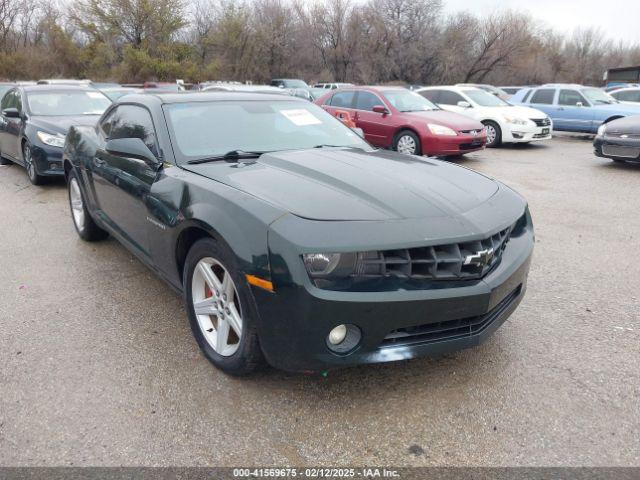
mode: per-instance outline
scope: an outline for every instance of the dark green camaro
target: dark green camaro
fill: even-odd
[[[108,109],[95,127],[73,127],[67,136],[64,159],[72,217],[81,238],[95,241],[110,233],[183,295],[193,332],[204,354],[218,367],[232,374],[246,374],[266,359],[273,366],[292,371],[316,371],[344,365],[399,360],[465,348],[481,343],[505,321],[523,298],[534,241],[533,228],[525,200],[504,184],[450,163],[374,149],[348,128],[312,103],[290,97],[228,92],[126,95]]]

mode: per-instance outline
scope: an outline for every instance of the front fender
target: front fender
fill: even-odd
[[[178,248],[185,232],[199,230],[210,236],[223,240],[234,253],[242,273],[255,275],[268,279],[270,275],[267,241],[268,227],[276,219],[283,214],[280,210],[252,196],[221,183],[173,166],[162,169],[153,185],[148,203],[149,221],[162,231],[150,243],[152,256],[156,265],[173,285],[182,289],[182,267],[178,253]]]

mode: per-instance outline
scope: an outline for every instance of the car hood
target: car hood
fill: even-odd
[[[387,151],[366,152],[360,149],[322,149],[290,151],[265,154],[255,161],[234,163],[219,162],[182,166],[187,170],[231,186],[261,199],[299,217],[317,220],[383,220],[417,218],[455,217],[475,208],[498,192],[498,182],[468,169],[437,160],[403,155]]]
[[[478,121],[461,114],[444,110],[432,110],[428,111],[405,112],[402,114],[414,119],[419,120],[423,120],[441,125],[446,126],[455,130],[467,130],[482,129],[483,125]]]
[[[602,111],[606,111],[614,113],[629,115],[640,115],[640,104],[618,103],[613,104],[604,104],[596,105],[595,107]]]
[[[94,126],[100,117],[100,115],[78,115],[76,116],[34,116],[30,117],[30,123],[37,127],[52,133],[59,133],[65,136],[71,126]]]
[[[539,110],[533,108],[521,106],[513,105],[514,106],[494,107],[492,109],[499,111],[503,115],[513,117],[528,119],[543,119],[547,117],[545,113]]]
[[[640,134],[640,115],[636,115],[615,120],[612,121],[607,124],[607,134],[633,134],[635,135]]]

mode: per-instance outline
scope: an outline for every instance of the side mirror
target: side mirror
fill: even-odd
[[[364,139],[366,137],[362,128],[355,127],[350,129],[360,137]]]
[[[20,113],[17,108],[11,107],[3,110],[2,111],[2,115],[3,115],[9,118],[18,118],[20,117]]]
[[[584,106],[582,102],[581,103],[580,101],[576,103],[577,108],[578,107],[582,107]]]
[[[372,111],[375,113],[386,115],[390,113],[388,109],[385,106],[381,105],[375,105],[374,107],[373,105]]]
[[[117,139],[111,139],[106,142],[105,150],[110,154],[114,155],[139,159],[145,161],[146,163],[155,165],[160,163],[155,156],[143,141],[139,138],[121,138]]]
[[[472,107],[470,103],[466,101],[458,101],[457,104],[458,107],[465,108],[470,108]]]

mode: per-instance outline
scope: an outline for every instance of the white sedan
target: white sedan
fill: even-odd
[[[484,124],[487,132],[487,147],[493,147],[498,146],[502,143],[522,143],[550,139],[553,126],[550,118],[541,111],[527,107],[515,106],[485,91],[471,87],[439,86],[419,89],[416,92],[435,103],[444,110],[455,112],[474,118]]]

